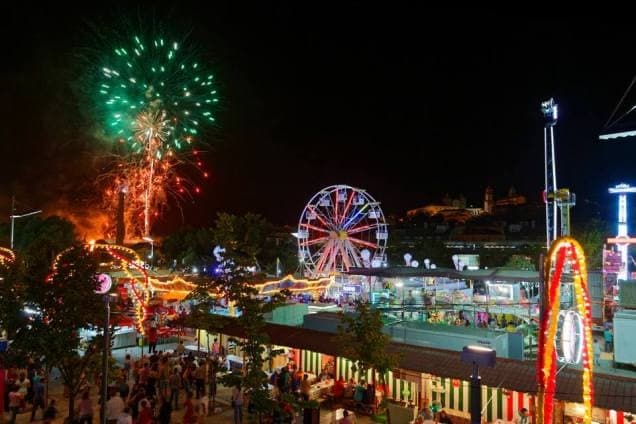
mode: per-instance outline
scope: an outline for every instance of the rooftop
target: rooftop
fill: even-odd
[[[442,277],[454,279],[475,280],[507,281],[512,282],[520,281],[531,282],[539,282],[540,279],[538,271],[527,271],[498,268],[460,271],[450,268],[438,268],[434,269],[403,267],[392,267],[388,268],[352,268],[345,274],[355,275],[372,276],[389,278],[430,277]]]
[[[459,352],[391,342],[387,350],[401,354],[399,365],[402,370],[426,373],[449,378],[467,379],[472,371],[472,366],[461,362]],[[495,368],[482,368],[480,372],[483,384],[492,387],[500,387],[511,390],[533,394],[537,392],[536,365],[534,361],[518,361],[498,357]],[[308,350],[336,356],[341,355],[343,351],[334,339],[334,334],[328,332],[276,324],[267,324],[266,332],[271,342],[276,345]],[[595,372],[593,378],[594,390],[596,394],[594,404],[601,408],[625,411],[636,411],[636,379],[627,377]],[[556,398],[565,401],[582,402],[582,371],[571,368],[566,368],[558,374]],[[221,330],[224,334],[243,338],[244,334],[236,319],[226,318],[225,324]]]

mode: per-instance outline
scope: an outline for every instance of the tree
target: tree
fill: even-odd
[[[212,257],[212,251],[214,242],[211,229],[205,228],[200,228],[184,227],[177,232],[166,237],[161,246],[161,250],[170,263],[175,259],[179,262],[189,266],[199,266],[210,262]]]
[[[222,382],[229,384],[241,384],[249,398],[249,412],[260,419],[263,415],[272,413],[278,406],[277,402],[269,397],[267,374],[263,371],[263,365],[271,356],[281,353],[276,351],[268,353],[266,347],[270,342],[266,329],[265,314],[272,311],[284,302],[287,293],[276,294],[266,301],[257,296],[258,291],[251,282],[260,278],[259,274],[249,271],[259,263],[258,258],[268,233],[268,224],[260,215],[248,214],[242,217],[222,213],[218,215],[213,231],[216,244],[223,246],[226,250],[224,254],[225,265],[223,274],[213,281],[199,281],[198,288],[189,296],[197,301],[198,305],[194,312],[193,320],[197,327],[203,326],[214,329],[221,324],[220,317],[214,316],[205,317],[216,302],[215,293],[222,293],[228,302],[241,312],[237,320],[245,336],[237,342],[246,358],[241,376],[228,375]]]
[[[516,270],[533,271],[536,269],[533,261],[531,257],[523,255],[512,255],[508,260],[504,266],[506,268]]]
[[[0,329],[7,332],[7,339],[12,339],[16,331],[25,324],[25,316],[23,309],[25,305],[26,287],[24,280],[24,271],[20,257],[13,261],[7,260],[0,261]]]
[[[95,293],[99,283],[97,279],[99,264],[97,256],[81,245],[76,245],[66,251],[59,257],[49,278],[31,290],[32,301],[40,313],[17,332],[11,348],[24,354],[43,359],[48,369],[55,367],[59,369],[62,380],[69,392],[69,419],[74,417],[74,400],[81,388],[88,369],[104,347],[102,337],[96,337],[82,342],[79,330],[97,328],[104,322],[104,305],[100,296]]]
[[[259,214],[248,213],[242,216],[233,215],[226,213],[219,213],[212,230],[216,244],[220,245],[230,252],[233,259],[241,261],[246,266],[255,266],[260,270],[260,261],[267,238],[272,232],[272,225]]]
[[[240,312],[238,323],[244,331],[244,338],[236,342],[244,353],[246,359],[243,375],[239,377],[232,375],[227,376],[221,381],[228,385],[240,384],[249,396],[250,412],[259,417],[272,412],[276,408],[276,404],[269,396],[267,375],[263,371],[263,365],[269,359],[265,346],[269,344],[269,338],[265,332],[266,322],[264,318],[264,314],[271,311],[282,302],[284,295],[276,295],[268,302],[264,302],[256,296],[257,291],[248,281],[249,275],[242,271],[235,265],[231,271],[225,274],[223,278],[207,283],[203,283],[190,297],[198,301],[198,306],[186,322],[193,324],[198,328],[205,328],[212,332],[222,327],[225,320],[221,317],[210,314],[208,306],[216,302],[209,295],[210,291],[222,290],[226,295],[228,302],[232,302]],[[271,356],[278,352],[270,352]]]
[[[24,270],[23,275],[27,283],[27,288],[39,287],[49,273],[51,265],[57,254],[77,242],[74,224],[59,216],[52,216],[42,219],[36,216],[15,221],[15,250],[18,255],[19,266]],[[0,227],[0,234],[8,240],[11,226],[7,224]]]
[[[61,217],[55,215],[44,218],[37,216],[30,217],[15,221],[15,228],[14,247],[16,251],[22,253],[25,258],[41,256],[48,261],[47,266],[51,263],[56,254],[76,242],[76,234],[74,225],[69,221]],[[10,224],[5,224],[0,230],[2,237],[8,239],[10,232]]]
[[[382,382],[387,371],[398,365],[399,355],[387,351],[391,338],[382,332],[384,325],[380,311],[372,308],[369,303],[357,300],[355,306],[355,312],[351,314],[339,312],[341,322],[338,328],[338,333],[335,337],[335,342],[342,347],[342,355],[354,362],[355,370],[359,370],[362,375],[366,375],[368,369],[372,370],[373,385],[376,386],[376,371],[380,376]]]
[[[606,242],[607,237],[610,233],[608,222],[595,218],[573,227],[572,236],[578,240],[584,250],[588,266],[588,269],[602,269],[602,249]]]

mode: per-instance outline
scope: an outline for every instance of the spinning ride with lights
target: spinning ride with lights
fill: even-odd
[[[15,253],[10,249],[4,247],[0,247],[0,265],[4,265],[15,262]]]
[[[147,269],[147,265],[133,249],[118,245],[89,243],[85,247],[94,253],[105,255],[103,264],[105,273],[100,275],[109,275],[116,283],[120,294],[129,291],[132,295],[131,299],[133,304],[134,314],[133,320],[136,330],[145,335],[145,324],[152,314],[155,307],[152,298],[159,299],[166,297],[177,299],[183,298],[194,289],[196,285],[179,277],[173,277],[168,281],[160,281],[156,278],[150,277]],[[63,251],[54,260],[52,273],[56,272],[60,260],[67,251]]]
[[[136,329],[143,334],[145,334],[144,322],[148,319],[149,313],[149,304],[151,296],[150,287],[149,276],[143,261],[135,251],[129,248],[123,246],[106,244],[96,244],[91,242],[85,246],[92,252],[104,254],[110,261],[109,266],[110,270],[107,274],[113,277],[118,273],[117,279],[120,285],[131,291],[135,314],[134,320]],[[52,272],[56,273],[60,260],[67,253],[68,249],[58,254],[53,264]]]
[[[347,270],[353,267],[378,267],[385,263],[385,252],[388,236],[387,225],[379,203],[364,190],[346,185],[333,185],[323,189],[314,195],[304,208],[299,220],[297,236],[300,262],[311,278],[330,275]]]
[[[594,365],[591,326],[591,310],[587,282],[587,271],[583,249],[577,241],[569,237],[562,237],[553,242],[546,258],[544,279],[545,283],[545,293],[543,297],[543,312],[541,318],[539,336],[539,348],[537,364],[538,400],[537,423],[553,423],[554,407],[554,399],[556,387],[557,362],[564,364],[580,364],[582,368],[582,396],[585,413],[583,419],[583,424],[590,424],[592,419],[592,404],[593,400],[592,375]],[[572,289],[572,301],[568,302],[562,298],[562,289],[569,285]]]

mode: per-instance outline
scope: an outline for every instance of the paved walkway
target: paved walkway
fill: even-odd
[[[216,424],[233,424],[233,411],[230,405],[231,389],[220,385],[217,390],[216,407],[214,412],[205,418],[205,423]],[[52,374],[49,384],[49,399],[55,399],[59,411],[58,418],[52,422],[62,424],[67,416],[68,401],[63,394],[63,387],[59,378]],[[112,354],[117,361],[122,364],[126,354],[131,354],[133,358],[138,358],[140,354],[140,348],[136,347],[129,348],[115,349]],[[94,406],[94,414],[93,423],[99,423],[99,408],[98,399],[99,389],[93,385],[90,389],[91,396]],[[335,424],[334,414],[332,410],[322,409],[320,415],[320,424]],[[16,423],[21,424],[30,422],[31,412],[30,408],[17,416]],[[183,407],[178,410],[173,412],[171,422],[174,423],[181,423],[183,415]],[[373,422],[370,417],[357,417],[356,424],[369,424]],[[157,350],[167,350],[176,348],[176,344],[157,345]],[[8,422],[9,415],[5,413],[4,422]],[[180,398],[181,403],[185,397],[182,391]],[[302,420],[297,420],[296,424],[302,424]],[[244,415],[244,423],[247,423],[247,417]],[[36,418],[40,418],[41,414],[36,414]]]

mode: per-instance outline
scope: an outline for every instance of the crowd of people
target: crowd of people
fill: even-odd
[[[187,355],[182,341],[174,352],[170,353],[158,351],[134,361],[127,355],[124,362],[124,374],[106,405],[107,419],[114,424],[130,424],[170,423],[173,410],[184,409],[183,423],[202,423],[210,412],[210,397],[216,396],[216,370],[220,368],[221,359],[219,355],[212,355],[208,357],[195,358],[192,352]]]
[[[218,349],[216,354],[196,358],[192,352],[187,353],[182,341],[173,352],[152,351],[136,360],[127,354],[116,382],[108,386],[108,397],[104,406],[106,420],[110,424],[163,424],[174,423],[173,411],[183,409],[183,424],[205,423],[205,417],[212,414],[210,401],[216,396],[216,372],[221,369],[223,360]],[[11,412],[11,423],[15,423],[15,418],[18,413],[26,411],[28,404],[32,405],[31,420],[33,422],[37,410],[42,408],[44,423],[50,422],[58,415],[54,398],[46,408],[44,402],[44,379],[34,366],[22,371],[13,368],[9,369],[7,382],[9,388],[6,402]],[[75,422],[80,424],[93,423],[96,419],[94,411],[98,405],[91,394],[91,386],[87,383],[75,403]],[[240,388],[235,388],[233,395],[233,404],[239,413],[235,423],[241,424],[242,394]]]
[[[4,404],[10,414],[9,423],[15,423],[17,415],[21,413],[30,411],[31,415],[31,421],[34,421],[37,412],[41,412],[44,422],[50,423],[57,415],[57,408],[54,400],[51,400],[48,405],[45,405],[45,391],[46,377],[43,369],[36,361],[29,359],[26,367],[22,369],[12,366],[7,370],[5,385],[6,386]]]
[[[311,400],[312,385],[321,382],[330,382],[330,391],[324,395],[333,401],[333,405],[341,405],[348,404],[356,408],[373,410],[377,402],[375,386],[371,383],[367,384],[363,378],[358,383],[352,378],[347,381],[341,377],[336,379],[327,365],[318,376],[305,372],[291,363],[276,370],[271,375],[269,381],[272,391],[272,397],[281,400],[285,394],[294,395],[298,398],[307,401]]]

